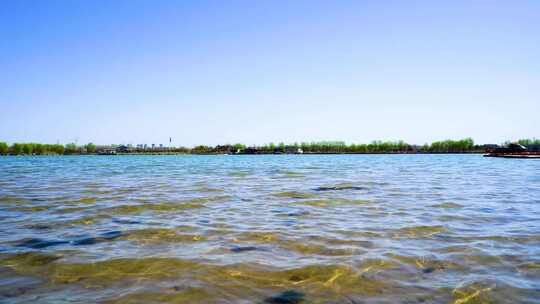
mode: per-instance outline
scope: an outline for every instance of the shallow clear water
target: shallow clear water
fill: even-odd
[[[483,158],[479,155],[272,155],[266,156],[144,156],[0,157],[0,303],[64,303],[68,302],[145,303],[540,303],[540,161]]]

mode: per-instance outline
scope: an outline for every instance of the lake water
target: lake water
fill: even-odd
[[[540,161],[485,158],[478,155],[269,155],[265,156],[92,156],[54,157],[0,157],[0,303],[382,303],[540,303]]]

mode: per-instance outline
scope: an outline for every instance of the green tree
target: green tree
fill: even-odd
[[[236,153],[237,151],[241,151],[240,152],[244,150],[245,150],[246,146],[243,144],[239,143],[232,145],[233,151],[231,152]]]
[[[87,153],[95,153],[96,151],[96,145],[92,143],[89,143],[85,146],[86,148]]]
[[[66,144],[65,147],[64,153],[67,154],[75,154],[77,152],[77,148],[76,144],[72,143],[68,143],[70,144]]]
[[[2,142],[0,142],[0,155],[4,155],[8,154],[9,148],[7,144],[8,143]]]
[[[65,149],[63,145],[57,144],[51,146],[51,151],[59,155],[63,155],[65,153]]]
[[[11,154],[15,155],[19,155],[23,154],[23,145],[19,143],[13,143],[10,149],[11,150]]]
[[[194,154],[208,154],[212,152],[212,148],[208,146],[202,145],[200,145],[195,147],[190,151]]]
[[[536,145],[540,144],[540,139],[532,138],[534,139],[521,139],[517,141],[517,143],[523,145],[523,146]]]
[[[25,143],[21,145],[23,146],[22,147],[23,153],[27,155],[31,155],[33,152],[33,144],[29,143]]]
[[[48,144],[44,144],[43,146],[43,150],[42,154],[51,154],[55,153],[54,149],[54,145]]]
[[[41,144],[36,144],[38,143],[34,144],[33,145],[33,150],[36,155],[41,155],[45,154],[44,151],[45,151],[44,148],[45,150],[45,145]]]

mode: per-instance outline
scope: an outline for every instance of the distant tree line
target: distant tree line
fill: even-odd
[[[77,144],[72,143],[64,145],[58,144],[51,144],[29,143],[14,143],[9,146],[6,142],[0,142],[0,155],[59,155],[82,154],[92,154],[96,152],[96,145],[90,143],[86,145],[80,146],[75,145]]]
[[[306,142],[290,144],[278,143],[279,144],[270,143],[266,145],[244,148],[244,150],[253,151],[257,153],[351,153],[451,153],[482,152],[484,147],[476,146],[471,138],[461,140],[450,140],[435,142],[421,146],[409,144],[403,141],[373,141],[368,144],[347,144],[342,141],[332,141]]]
[[[534,139],[521,139],[517,141],[517,143],[523,145],[523,146],[540,145],[540,139],[532,138]],[[511,142],[507,142],[506,144],[510,143]]]
[[[451,140],[437,141],[430,144],[418,145],[409,144],[403,141],[373,141],[368,144],[347,144],[341,141],[300,142],[302,143],[285,144],[284,142],[259,145],[247,146],[242,144],[210,146],[202,145],[197,146],[191,149],[187,148],[181,148],[185,153],[196,154],[222,154],[226,153],[231,154],[237,153],[242,154],[266,154],[317,153],[326,153],[330,154],[335,153],[349,153],[353,154],[372,153],[480,153],[484,152],[489,148],[485,145],[476,145],[471,137],[459,140]]]
[[[247,146],[243,144],[231,144],[212,146],[200,145],[192,148],[182,147],[156,147],[148,148],[125,146],[97,146],[91,142],[85,145],[78,145],[71,143],[65,145],[55,144],[23,143],[14,143],[10,145],[0,141],[0,155],[66,155],[93,154],[107,150],[114,150],[120,153],[169,153],[192,154],[271,154],[294,153],[408,153],[479,153],[484,152],[488,149],[487,145],[476,145],[471,137],[459,140],[453,140],[435,141],[430,144],[418,145],[409,144],[403,141],[373,141],[367,144],[347,144],[342,141],[326,141],[286,144],[282,142],[276,144],[272,143],[256,146]],[[540,144],[540,139],[521,139],[516,142],[526,146]]]

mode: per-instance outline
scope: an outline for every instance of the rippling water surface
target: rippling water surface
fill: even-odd
[[[540,303],[540,161],[484,158],[478,155],[304,155],[276,156],[144,156],[0,157],[0,303],[73,303],[421,303]]]

